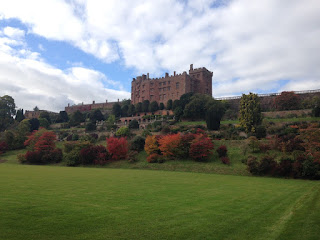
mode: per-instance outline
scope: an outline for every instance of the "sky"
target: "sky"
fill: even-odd
[[[153,77],[160,77],[167,73],[188,71],[192,62],[195,68],[204,67],[213,72],[213,97],[235,96],[250,92],[259,93],[268,93],[320,89],[320,0],[258,0],[134,0],[12,0],[0,2],[0,96],[9,95],[13,97],[18,108],[31,111],[37,105],[40,109],[58,112],[69,104],[114,101],[130,98],[131,81],[134,77],[148,73]]]

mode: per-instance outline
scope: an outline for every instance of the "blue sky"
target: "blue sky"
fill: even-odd
[[[0,96],[8,94],[14,97],[18,107],[30,110],[36,105],[41,109],[60,111],[68,104],[98,102],[129,98],[132,78],[148,72],[151,77],[164,76],[165,72],[182,72],[188,70],[191,63],[196,67],[205,67],[213,72],[213,97],[232,96],[250,92],[262,93],[277,92],[285,90],[308,90],[320,88],[320,53],[320,3],[316,0],[301,1],[297,0],[288,1],[268,0],[251,1],[247,0],[197,0],[189,1],[169,0],[137,1],[124,0],[92,1],[84,0],[10,0],[0,4]]]

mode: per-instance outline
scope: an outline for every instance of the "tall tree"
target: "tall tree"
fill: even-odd
[[[18,109],[16,113],[16,118],[15,116],[16,121],[20,122],[25,119],[24,114],[24,113],[23,109]]]
[[[254,132],[256,127],[261,124],[262,120],[261,109],[260,104],[260,100],[257,94],[250,93],[247,95],[243,94],[241,99],[240,102],[240,116],[239,121],[240,119],[240,125],[245,128],[246,132]]]
[[[36,105],[33,109],[33,111],[39,111],[40,110]]]
[[[127,117],[128,115],[128,109],[129,109],[128,105],[123,105],[121,108],[121,116],[123,117]]]
[[[208,101],[206,105],[206,120],[207,128],[210,130],[219,130],[220,126],[220,123],[224,113],[225,113],[225,109],[224,104],[219,101],[213,99],[209,101]]]
[[[115,117],[120,117],[121,115],[121,107],[119,103],[115,103],[113,106],[112,111],[113,115],[115,115]]]
[[[207,102],[211,101],[213,99],[210,96],[202,94],[195,94],[189,98],[189,102],[185,105],[184,112],[184,118],[193,119],[205,119],[206,111],[206,106]],[[181,99],[180,102],[181,104]]]
[[[31,124],[30,130],[31,132],[35,130],[38,130],[40,125],[40,123],[38,119],[37,118],[33,118],[29,120],[30,126]]]
[[[180,100],[174,100],[172,110],[174,110],[178,107],[180,107]],[[183,110],[182,107],[181,109]]]
[[[136,104],[135,107],[136,113],[141,113],[142,111],[142,103],[140,102]]]
[[[70,119],[69,122],[70,126],[76,126],[80,124],[80,123],[85,121],[85,115],[78,110],[72,114]]]
[[[69,120],[69,119],[68,115],[66,111],[60,111],[56,121],[57,123],[68,122]]]
[[[16,114],[15,105],[14,99],[10,96],[6,95],[2,97],[0,97],[0,131],[4,131],[8,126],[14,122],[13,116]]]
[[[102,121],[104,120],[104,116],[103,115],[99,109],[94,109],[96,110],[91,111],[89,118],[91,122],[95,123],[97,121]]]
[[[164,103],[160,103],[159,105],[159,109],[162,110],[164,110]]]
[[[44,111],[40,113],[40,118],[44,118],[47,119],[47,120],[50,125],[51,121],[51,118],[48,112],[46,111]]]
[[[135,107],[133,104],[130,104],[128,110],[128,116],[132,116],[135,115],[136,112]]]
[[[169,99],[167,102],[166,109],[168,110],[172,110],[172,105],[173,103],[172,99]]]
[[[150,104],[149,100],[144,100],[142,103],[142,112],[148,112],[149,110],[149,104]]]
[[[149,106],[149,110],[150,112],[154,112],[160,109],[159,108],[159,107],[157,102],[155,101],[151,102],[151,104]]]

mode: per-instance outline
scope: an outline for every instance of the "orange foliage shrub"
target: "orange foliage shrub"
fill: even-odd
[[[159,140],[159,148],[163,156],[170,158],[178,158],[182,155],[181,136],[178,132],[177,134],[168,135],[164,136],[160,139]]]
[[[157,153],[159,152],[159,148],[158,141],[156,136],[149,136],[151,135],[147,136],[146,140],[145,141],[145,146],[144,148],[148,156],[149,155],[153,153]]]
[[[111,155],[111,159],[117,160],[126,158],[128,153],[128,143],[125,137],[118,138],[114,137],[109,137],[111,138],[107,138],[107,149],[110,155]]]

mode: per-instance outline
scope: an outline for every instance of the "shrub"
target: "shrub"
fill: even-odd
[[[266,130],[265,126],[259,125],[261,126],[257,126],[255,129],[255,135],[258,139],[265,138],[266,136]]]
[[[42,161],[45,163],[57,163],[62,161],[63,155],[62,150],[58,148],[54,149],[48,152],[43,153],[42,157]]]
[[[147,158],[147,161],[150,163],[157,163],[161,157],[162,156],[156,153],[154,153],[150,154]]]
[[[251,149],[252,153],[257,152],[259,149],[259,143],[257,138],[253,136],[249,137],[247,140],[247,144],[250,149]]]
[[[277,164],[274,159],[275,158],[269,155],[264,155],[260,160],[260,162],[258,166],[258,173],[261,175],[269,174],[273,174],[276,168]]]
[[[271,148],[270,144],[266,143],[259,143],[259,147],[260,151],[265,153],[266,152],[269,150],[271,150]]]
[[[137,120],[131,120],[133,121],[129,122],[129,128],[132,129],[139,129],[139,124]]]
[[[130,150],[138,151],[139,152],[143,150],[145,145],[145,138],[144,138],[140,136],[135,136],[130,142]]]
[[[166,134],[170,133],[170,127],[167,125],[165,126],[161,129],[161,133],[165,135]]]
[[[152,135],[150,131],[146,129],[142,131],[141,136],[146,138],[147,136],[151,136]]]
[[[192,141],[194,140],[196,135],[191,133],[189,133],[181,135],[181,157],[183,158],[187,158],[189,156],[189,152]]]
[[[27,151],[27,153],[25,155],[25,162],[31,164],[42,164],[42,158],[41,160],[42,156],[41,153],[37,151]]]
[[[96,124],[95,124],[91,122],[90,122],[86,124],[85,129],[87,131],[92,131],[96,130]]]
[[[125,137],[129,136],[130,132],[129,128],[124,126],[122,127],[120,127],[116,132],[116,136],[123,137]]]
[[[230,159],[227,157],[225,156],[220,158],[222,163],[228,165],[230,165]]]
[[[293,163],[292,159],[288,158],[283,158],[279,161],[281,162],[277,165],[277,174],[281,176],[288,176],[292,175]]]
[[[227,155],[227,151],[228,151],[225,145],[220,145],[222,146],[218,146],[220,147],[216,150],[219,156],[219,158],[226,157]]]
[[[211,140],[206,136],[202,134],[198,134],[190,146],[189,154],[191,158],[192,158],[197,161],[206,161],[211,153],[211,150],[213,150],[214,146]]]
[[[128,149],[128,144],[126,138],[122,137],[120,138],[111,137],[107,139],[107,149],[110,155],[111,155],[111,159],[115,160],[124,159],[127,157]]]
[[[173,135],[168,135],[164,136],[158,141],[159,143],[159,148],[163,156],[174,159],[175,158],[180,158],[182,154],[181,147],[181,138],[180,134],[171,134]]]
[[[80,158],[80,162],[83,164],[92,164],[96,163],[96,161],[100,163],[98,164],[103,164],[108,160],[107,157],[107,151],[105,147],[101,145],[97,145],[99,146],[90,146],[86,148],[81,149],[79,156]],[[100,159],[98,161],[98,156],[102,159]],[[102,158],[107,158],[105,159]]]
[[[129,163],[133,163],[137,161],[137,159],[138,151],[130,151],[128,155],[128,161]]]
[[[256,157],[250,155],[249,157],[248,155],[247,164],[247,169],[250,173],[254,175],[258,175],[259,173],[259,172],[258,168],[259,164]]]
[[[8,144],[6,142],[2,141],[1,143],[0,141],[0,155],[4,153],[8,150]]]
[[[151,155],[153,153],[159,153],[159,149],[158,142],[156,136],[148,136],[145,141],[145,146],[144,148],[147,154],[147,155]]]
[[[73,134],[72,137],[72,141],[76,141],[79,140],[79,135],[77,134]]]
[[[64,161],[65,161],[67,166],[76,166],[80,164],[81,163],[80,160],[80,152],[75,149],[65,154],[64,155]]]

